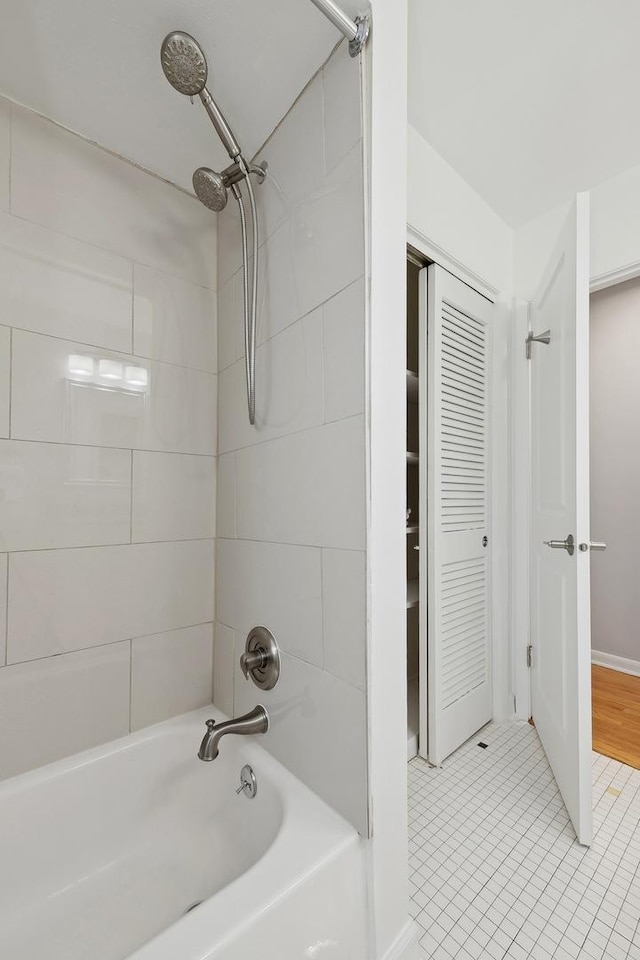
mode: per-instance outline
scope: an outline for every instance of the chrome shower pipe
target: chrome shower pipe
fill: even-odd
[[[252,426],[255,421],[255,379],[256,347],[257,303],[258,270],[259,243],[257,206],[249,169],[241,155],[238,159],[239,165],[244,168],[246,185],[249,195],[252,219],[252,236],[253,246],[252,269],[252,290],[249,320],[247,324],[250,355],[247,367],[247,384],[249,419]]]
[[[231,190],[238,204],[241,223],[243,254],[244,329],[246,386],[249,422],[253,426],[255,422],[255,368],[259,240],[257,207],[250,174],[255,174],[261,184],[266,176],[267,165],[265,161],[259,165],[248,163],[240,153],[234,163],[225,169],[221,175],[225,183]],[[249,194],[252,224],[252,248],[251,283],[249,283],[249,261],[247,220],[243,197],[238,184],[244,180]]]
[[[249,419],[252,426],[255,421],[255,364],[258,258],[258,217],[251,175],[255,176],[262,183],[266,175],[266,162],[259,165],[246,162],[238,142],[224,114],[207,89],[208,64],[203,50],[194,38],[183,31],[173,31],[164,38],[161,47],[161,65],[166,78],[178,92],[191,98],[198,95],[214,127],[232,162],[221,174],[207,167],[200,167],[195,171],[192,180],[197,197],[207,208],[215,212],[223,210],[227,201],[227,192],[230,188],[239,206],[242,231],[244,291],[245,355]],[[249,250],[247,220],[242,193],[239,184],[243,179],[246,183],[251,206],[253,251],[251,270],[251,289],[249,282]]]
[[[367,15],[360,16],[353,20],[332,0],[311,0],[315,5],[349,41],[349,52],[352,57],[357,57],[366,43],[370,29],[370,21]]]

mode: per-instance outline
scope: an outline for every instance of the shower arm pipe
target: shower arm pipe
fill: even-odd
[[[359,16],[353,21],[333,0],[310,0],[320,11],[349,41],[349,51],[351,56],[355,58],[360,54],[368,38],[370,27],[369,17],[365,15]]]

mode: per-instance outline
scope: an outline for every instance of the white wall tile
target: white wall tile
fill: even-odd
[[[231,538],[236,537],[236,481],[235,452],[218,456],[216,465],[217,469],[216,485],[217,491],[216,522],[216,536]]]
[[[8,437],[10,429],[10,396],[11,374],[11,332],[8,327],[0,326],[0,437]]]
[[[217,225],[218,229],[217,242],[218,259],[217,264],[217,278],[218,288],[222,287],[231,276],[239,270],[242,265],[242,248],[241,225],[236,201],[231,199],[224,210],[217,217]]]
[[[258,317],[258,341],[262,342],[309,312],[362,275],[364,271],[364,219],[361,145],[359,142],[335,168],[320,188],[297,203],[294,211],[269,237],[260,247]]]
[[[11,210],[15,215],[104,248],[160,270],[215,289],[216,246],[215,241],[215,216],[195,200],[173,187],[72,134],[18,107],[14,107],[12,121]]]
[[[282,657],[282,670],[279,684],[272,691],[259,691],[246,681],[237,667],[235,672],[234,713],[238,715],[252,708],[258,702],[263,703],[269,714],[271,722],[270,731],[259,740],[278,759],[366,835],[367,804],[366,751],[366,706],[364,693],[315,667],[285,653]]]
[[[131,686],[131,729],[135,730],[211,703],[213,650],[213,624],[202,624],[196,626],[157,635],[134,639],[132,643]]]
[[[0,554],[0,668],[6,663],[6,627],[7,605],[7,579],[8,559],[7,554]]]
[[[210,701],[212,692],[217,424],[216,217],[182,192],[29,112],[0,100],[0,439],[0,552],[0,577],[0,777],[14,773],[124,734],[130,729],[130,684],[133,643],[133,706],[135,727]],[[105,361],[146,370],[149,386],[89,376],[82,381],[77,355],[90,365]],[[134,450],[136,459],[134,503],[132,485]],[[42,716],[46,716],[47,736],[42,738]]]
[[[211,372],[217,372],[217,335],[216,322],[217,298],[213,291],[178,279],[135,263],[134,270],[134,340],[133,352],[141,356]]]
[[[234,696],[233,692],[234,684],[235,656],[235,632],[227,626],[217,622],[215,626],[214,649],[213,678],[213,701],[216,706],[230,717],[234,717]],[[243,648],[238,652],[238,656],[243,652]]]
[[[160,540],[173,540],[211,538],[215,536],[215,518],[216,480],[215,459],[210,457],[142,452],[134,451],[133,456],[133,493],[132,536],[133,542]]]
[[[296,259],[294,250],[298,229],[297,222],[288,219],[278,228],[260,248],[259,265],[259,279],[257,313],[257,341],[260,343],[280,332],[311,309],[304,309],[302,303],[308,304],[308,298],[299,290]],[[244,349],[240,355],[244,355]]]
[[[237,662],[249,628],[261,621],[273,630],[283,649],[283,672],[277,688],[262,697],[275,722],[263,745],[360,828],[366,829],[365,571],[364,284],[364,216],[359,66],[349,61],[343,44],[272,134],[259,157],[269,162],[269,176],[257,192],[261,235],[257,343],[257,428],[247,426],[243,356],[240,230],[235,205],[220,216],[219,273],[221,283],[219,303],[220,436],[218,466],[216,651],[214,657],[214,697],[223,709],[236,715],[258,703],[257,691],[242,678]],[[318,547],[325,547],[326,590],[323,598],[317,593],[322,571]],[[232,670],[236,692],[229,691]]]
[[[2,440],[0,444],[0,548],[11,551],[121,543],[130,541],[130,503],[131,455],[129,451],[96,447],[61,445]]]
[[[0,100],[0,209],[8,210],[10,206],[10,150],[11,136],[10,132],[11,126],[11,107],[7,100]]]
[[[217,321],[218,335],[218,368],[220,372],[244,355],[244,315],[243,284],[242,271],[238,271],[230,278],[226,282],[218,293]],[[257,292],[261,297],[262,285]]]
[[[237,518],[238,536],[245,539],[358,549],[365,549],[365,491],[364,426],[363,417],[355,417],[318,428],[244,449],[236,453],[237,487]]]
[[[124,735],[129,730],[129,701],[130,663],[129,642],[123,642],[96,649],[0,668],[0,777],[7,777]]]
[[[244,359],[219,374],[219,449],[221,453],[321,424],[323,420],[323,383],[322,314],[317,310],[258,347],[256,353],[256,410],[255,425],[251,426],[247,416],[245,369]]]
[[[305,314],[346,286],[364,273],[364,201],[361,144],[358,144],[327,178],[323,189],[310,197],[300,206],[291,222],[291,254],[294,258],[296,283],[301,315]]]
[[[216,375],[105,351],[98,352],[82,345],[22,331],[13,331],[12,438],[204,454],[214,455],[216,447]],[[138,392],[114,389],[109,381],[97,386],[68,379],[68,361],[71,354],[110,359],[146,368],[149,380],[148,388]]]
[[[250,629],[258,625],[265,625],[272,631],[281,649],[317,665],[322,665],[322,626],[321,551],[315,548],[238,540],[219,539],[217,545],[216,617],[219,621],[235,629],[243,644]]]
[[[322,554],[324,633],[324,669],[340,679],[364,689],[365,680],[366,626],[366,600],[365,555],[362,551],[324,550]]]
[[[257,191],[262,237],[268,237],[283,219],[291,216],[298,202],[322,187],[324,178],[323,147],[323,93],[321,76],[317,75],[307,87],[280,124],[257,158],[269,162],[268,174],[264,183]]]
[[[119,256],[7,214],[0,214],[0,322],[11,326],[126,352],[132,349],[132,264]]]
[[[332,421],[364,412],[365,390],[365,318],[364,279],[359,279],[322,306],[325,389],[325,421]]]
[[[9,571],[8,662],[13,663],[179,628],[213,620],[214,549],[212,540],[189,541],[18,553],[10,555]]]
[[[349,153],[362,137],[360,65],[360,58],[351,58],[348,51],[348,44],[344,41],[322,70],[324,118],[324,145],[325,167],[327,173],[331,172],[340,161]]]

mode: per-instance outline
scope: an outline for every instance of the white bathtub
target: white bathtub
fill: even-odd
[[[368,960],[363,842],[348,824],[264,751],[256,738],[224,737],[218,760],[205,764],[195,757],[208,715],[223,718],[219,710],[206,708],[0,784],[0,957],[9,960],[209,960]],[[236,795],[241,766],[247,762],[254,768],[259,788],[255,800]],[[205,901],[186,915],[190,905]]]

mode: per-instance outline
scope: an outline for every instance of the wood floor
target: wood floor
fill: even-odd
[[[593,748],[596,752],[634,767],[640,770],[640,677],[628,675],[617,671],[594,665],[592,669],[592,694]]]

